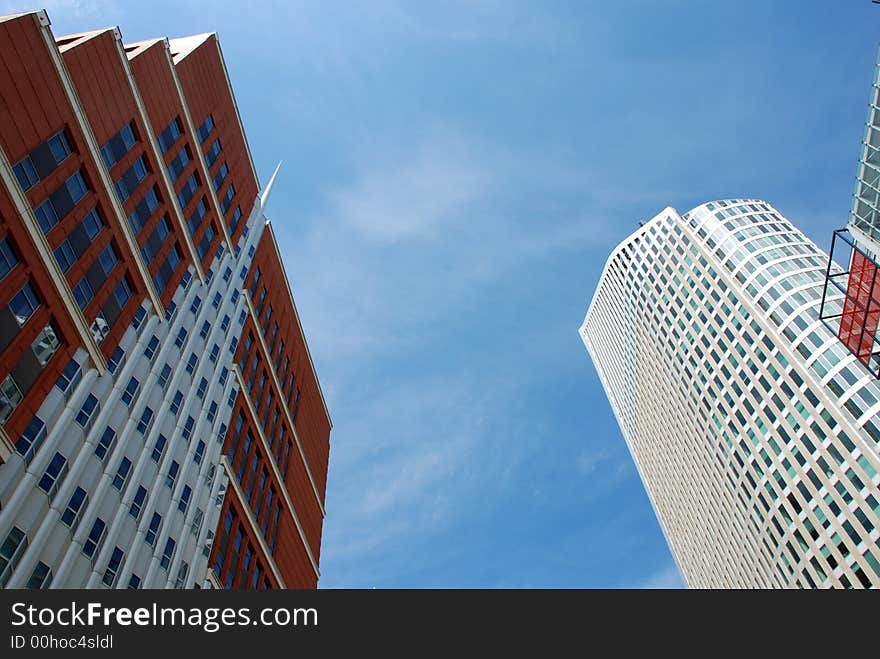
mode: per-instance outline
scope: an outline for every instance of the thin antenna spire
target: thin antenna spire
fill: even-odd
[[[269,181],[263,191],[260,197],[260,202],[261,210],[265,211],[266,206],[276,178],[283,161],[279,161]]]

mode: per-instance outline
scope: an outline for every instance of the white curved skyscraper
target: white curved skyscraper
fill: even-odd
[[[767,202],[756,200],[728,200],[704,204],[683,215],[668,207],[621,243],[609,257],[580,333],[595,365],[667,539],[687,584],[692,587],[880,587],[880,388],[876,374],[846,348],[834,328],[819,318],[829,258]],[[842,310],[844,295],[829,288],[824,310]]]

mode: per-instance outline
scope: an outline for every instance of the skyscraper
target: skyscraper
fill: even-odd
[[[764,201],[742,199],[706,203],[680,216],[672,207],[664,210],[621,243],[609,257],[580,332],[595,365],[668,542],[687,584],[693,587],[867,587],[880,585],[880,388],[876,374],[839,339],[836,328],[820,317],[820,308],[843,310],[846,293],[825,285],[827,271],[841,275],[843,271],[775,209]]]
[[[0,17],[0,347],[0,587],[209,587],[246,588],[315,587],[317,583],[331,425],[265,206],[274,179],[261,191],[216,34],[124,44],[114,28],[54,38],[44,11]]]

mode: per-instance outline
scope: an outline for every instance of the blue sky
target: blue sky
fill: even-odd
[[[278,160],[285,160],[269,209],[334,423],[322,555],[322,587],[674,587],[682,584],[589,358],[577,333],[608,252],[643,221],[669,204],[683,212],[706,200],[729,197],[765,197],[826,249],[832,230],[846,224],[880,31],[880,8],[866,0],[812,1],[623,0],[588,2],[354,2],[194,3],[43,0],[57,35],[118,24],[127,40],[218,31],[258,171],[264,183]]]

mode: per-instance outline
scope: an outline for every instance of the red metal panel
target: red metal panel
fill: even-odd
[[[152,216],[137,236],[137,244],[142,247],[163,216],[170,216],[174,212],[162,176],[156,173],[166,165],[157,161],[152,149],[146,147],[151,127],[144,125],[137,104],[114,33],[110,28],[90,38],[77,42],[63,53],[65,61],[99,146],[104,144],[120,131],[122,127],[133,121],[138,141],[126,155],[113,165],[110,171],[111,179],[118,179],[141,155],[147,161],[148,174],[124,205],[126,215],[132,212],[147,191],[155,185],[159,186],[159,204]],[[163,290],[158,292],[164,305],[169,303],[187,267],[186,251],[176,223],[168,217],[169,234],[156,254],[149,268],[150,277],[155,276],[176,241],[183,257]],[[123,257],[130,264],[129,275],[133,281],[140,276],[132,259],[140,257],[125,250]],[[120,319],[121,327],[120,336],[131,321],[131,315]],[[117,244],[124,250],[126,244],[120,228]]]
[[[880,318],[880,282],[877,282],[877,265],[858,251],[853,250],[849,279],[838,336],[850,350],[864,365],[869,365],[875,336]]]
[[[235,199],[227,211],[225,220],[228,225],[236,207],[240,206],[243,218],[230,238],[236,244],[251,210],[258,191],[258,184],[254,177],[248,154],[246,140],[239,123],[237,113],[224,70],[216,35],[211,34],[200,44],[176,63],[176,68],[196,130],[210,114],[215,122],[215,132],[201,146],[203,152],[209,148],[216,136],[220,139],[222,150],[208,175],[214,175],[225,161],[229,168],[229,175],[218,191],[218,198],[223,199],[231,183],[235,188]]]

